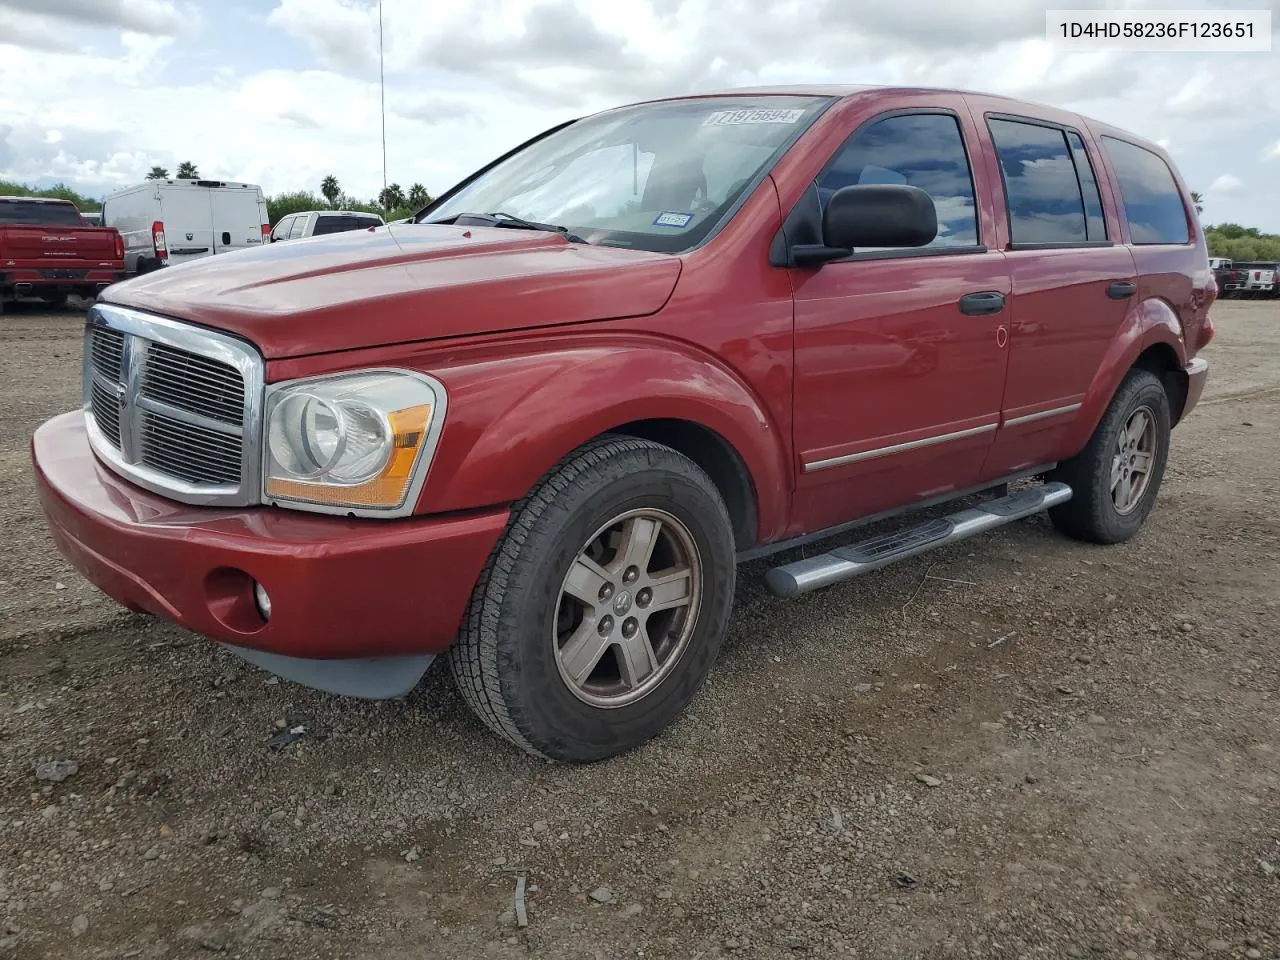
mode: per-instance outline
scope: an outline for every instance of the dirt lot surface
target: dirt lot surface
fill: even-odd
[[[1177,430],[1162,497],[1143,535],[1117,548],[1066,541],[1042,517],[790,603],[767,596],[758,564],[744,569],[730,637],[708,687],[674,729],[646,748],[606,764],[573,769],[534,762],[488,735],[468,714],[445,671],[437,668],[407,701],[369,704],[317,694],[270,678],[187,632],[116,609],[70,569],[48,540],[31,481],[25,442],[39,421],[78,402],[79,314],[10,310],[0,322],[0,957],[472,958],[947,957],[1280,957],[1280,302],[1221,303],[1205,402]],[[76,771],[57,783],[37,778],[36,767],[69,760]],[[526,874],[527,927],[513,917],[513,890]],[[302,738],[274,749],[272,738],[301,724]]]

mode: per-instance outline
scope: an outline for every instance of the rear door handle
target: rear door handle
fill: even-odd
[[[1109,284],[1107,291],[1107,296],[1112,299],[1121,300],[1131,297],[1137,292],[1137,287],[1136,283],[1129,281],[1116,281]]]
[[[958,302],[960,311],[964,314],[974,316],[987,315],[1001,312],[1005,305],[1005,295],[997,291],[983,291],[962,296]]]

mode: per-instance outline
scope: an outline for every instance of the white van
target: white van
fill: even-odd
[[[271,230],[262,188],[253,184],[207,180],[166,179],[150,181],[109,194],[102,206],[102,224],[116,228],[124,239],[126,274],[131,275],[208,256],[264,244]]]

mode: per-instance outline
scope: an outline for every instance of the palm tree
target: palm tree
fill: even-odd
[[[195,164],[189,161],[184,161],[179,164],[177,170],[177,179],[186,179],[190,180],[199,179],[199,173]]]
[[[411,187],[408,194],[407,201],[408,205],[416,210],[426,206],[432,202],[432,198],[424,186],[420,183],[414,183]]]
[[[1203,213],[1203,195],[1200,193],[1195,191],[1191,191],[1190,195],[1197,214]]]
[[[331,207],[336,209],[341,198],[342,194],[340,186],[336,176],[330,174],[323,178],[320,188],[322,194]]]
[[[406,200],[404,193],[399,184],[394,183],[383,189],[379,194],[378,199],[380,204],[385,210],[390,211],[405,206]]]
[[[169,179],[169,174],[168,169],[160,166],[153,166],[145,178],[149,180]]]

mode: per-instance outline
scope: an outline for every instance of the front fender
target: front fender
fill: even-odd
[[[764,542],[784,530],[792,481],[786,436],[749,385],[715,358],[689,345],[656,338],[619,335],[574,342],[524,343],[517,354],[459,357],[431,365],[431,372],[444,383],[449,395],[449,415],[418,508],[419,514],[460,511],[519,500],[565,455],[595,437],[635,421],[658,419],[690,421],[719,434],[737,453],[749,473],[756,494],[758,536]]]
[[[1092,381],[1081,409],[1063,445],[1073,455],[1083,449],[1096,429],[1122,380],[1144,351],[1157,344],[1164,344],[1171,348],[1181,368],[1188,363],[1181,322],[1171,306],[1163,299],[1147,299],[1131,310],[1105,353]]]

